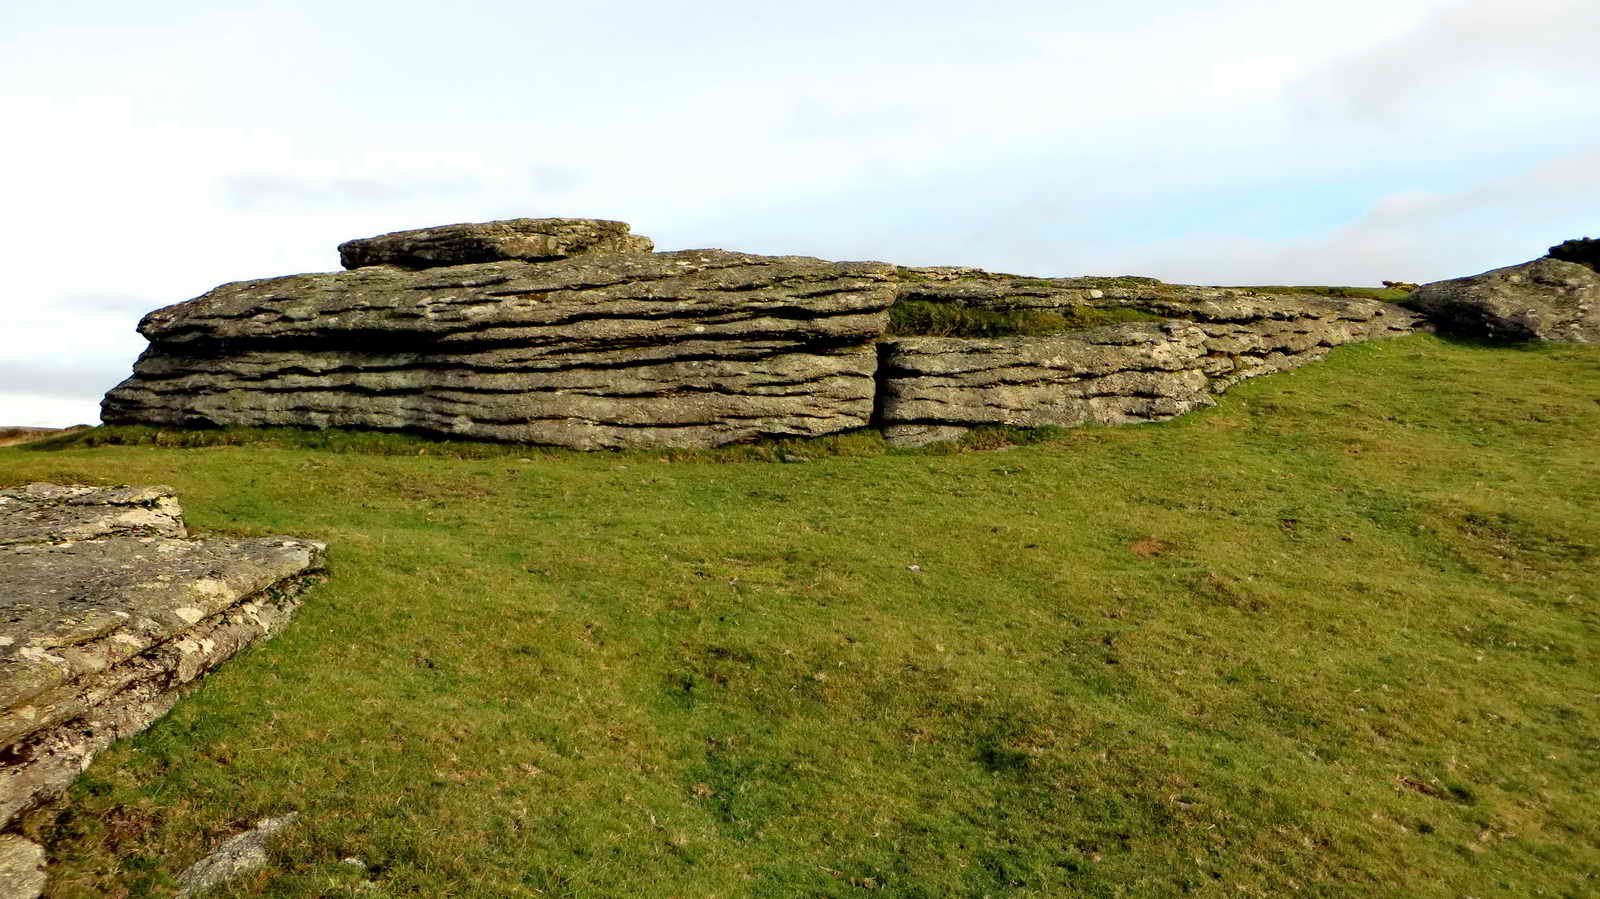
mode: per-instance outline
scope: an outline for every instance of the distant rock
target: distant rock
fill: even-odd
[[[1582,264],[1600,272],[1600,239],[1586,238],[1572,239],[1550,247],[1547,255],[1558,260]]]
[[[1411,294],[1407,304],[1424,312],[1443,330],[1498,339],[1555,341],[1584,344],[1600,343],[1600,272],[1585,264],[1549,256],[1473,276],[1425,284]]]
[[[589,253],[649,253],[654,245],[648,238],[631,235],[628,223],[607,220],[551,218],[539,219],[521,218],[494,222],[456,224],[396,232],[348,241],[338,246],[342,265],[347,269],[381,265],[418,269],[511,260],[548,261]]]

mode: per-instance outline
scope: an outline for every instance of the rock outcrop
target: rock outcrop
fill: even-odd
[[[1025,279],[967,268],[912,268],[704,250],[655,253],[623,223],[593,220],[521,219],[400,232],[343,244],[340,252],[349,271],[233,283],[145,316],[139,330],[152,342],[129,379],[108,393],[101,407],[105,423],[189,427],[236,426],[358,427],[582,448],[708,447],[762,437],[812,437],[880,424],[896,442],[914,442],[984,424],[1040,425],[1153,420],[1180,414],[1239,380],[1317,359],[1332,345],[1410,331],[1416,316],[1378,301],[1170,285],[1145,277]],[[1050,336],[934,340],[951,321],[981,324],[986,334],[1042,333]],[[928,322],[890,334],[890,307],[899,304],[897,323]]]
[[[173,492],[163,487],[67,487],[39,484],[0,491],[0,606],[5,623],[0,632],[0,792],[0,830],[24,812],[57,795],[112,741],[139,731],[168,710],[196,678],[252,642],[280,630],[298,605],[298,593],[322,568],[323,544],[283,537],[244,539],[190,539]]]
[[[1273,294],[1240,289],[1180,287],[1140,278],[1068,279],[1010,279],[955,269],[951,277],[917,282],[911,294],[922,300],[1004,310],[1124,307],[1168,319],[1164,323],[1136,322],[1092,328],[1057,337],[1014,337],[990,339],[905,337],[888,339],[880,346],[880,421],[891,444],[912,445],[953,438],[974,425],[1006,425],[1024,427],[1117,424],[1166,419],[1212,403],[1212,396],[1245,379],[1298,366],[1323,357],[1331,346],[1409,333],[1419,324],[1415,313],[1378,301],[1317,296]]]
[[[1600,272],[1583,263],[1547,256],[1525,263],[1497,269],[1473,276],[1425,284],[1410,295],[1409,304],[1429,315],[1442,329],[1474,336],[1514,340],[1544,340],[1587,344],[1600,343]]]
[[[136,364],[133,377],[108,393],[102,408],[105,422],[193,426],[344,426],[422,431],[446,436],[540,443],[587,449],[630,446],[707,447],[760,436],[814,436],[868,425],[873,403],[874,339],[882,333],[894,292],[893,267],[875,263],[833,263],[802,257],[771,257],[708,250],[650,254],[591,254],[545,263],[507,261],[407,271],[381,267],[226,284],[195,300],[153,312],[139,326],[152,345]]]

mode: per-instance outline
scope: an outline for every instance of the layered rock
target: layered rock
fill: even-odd
[[[1088,423],[1115,424],[1171,417],[1211,403],[1205,375],[1198,371],[1206,335],[1189,323],[1172,322],[1163,324],[1124,324],[1055,337],[1014,337],[987,339],[916,337],[888,339],[881,346],[882,361],[880,415],[886,438],[895,445],[915,445],[955,437],[971,426],[1001,424],[1027,428],[1043,426],[1073,427]]]
[[[1497,339],[1558,341],[1576,343],[1600,343],[1600,272],[1583,263],[1547,256],[1522,264],[1496,269],[1473,276],[1425,284],[1410,295],[1409,303],[1429,316],[1444,330]]]
[[[952,267],[907,268],[704,250],[655,254],[622,223],[582,219],[521,219],[400,232],[341,245],[348,271],[234,283],[146,316],[139,329],[152,342],[129,379],[108,393],[101,407],[106,423],[189,427],[234,426],[359,427],[582,448],[707,447],[762,437],[811,437],[882,423],[901,442],[980,424],[1053,424],[1147,420],[1178,414],[1239,380],[1311,361],[1340,343],[1411,331],[1415,315],[1371,300],[1168,285],[1151,278],[1027,278]],[[896,302],[901,333],[1075,333],[1046,338],[944,342],[895,337],[878,349]],[[1097,328],[1131,320],[1139,327]]]
[[[39,484],[0,491],[0,608],[6,619],[0,638],[0,796],[0,830],[24,812],[58,794],[112,741],[141,730],[171,707],[196,678],[252,642],[280,630],[297,606],[300,589],[322,568],[323,544],[289,538],[188,539],[177,501],[168,488],[87,488]]]
[[[1057,337],[1017,337],[982,340],[955,338],[895,338],[881,345],[880,421],[891,444],[912,445],[956,437],[974,425],[1006,425],[1022,427],[1120,424],[1169,418],[1210,403],[1212,396],[1247,378],[1291,368],[1322,357],[1331,346],[1412,332],[1419,317],[1396,306],[1371,300],[1262,293],[1240,289],[1175,287],[1148,279],[1000,279],[968,273],[918,284],[916,295],[928,301],[961,303],[1006,310],[1122,306],[1169,318],[1165,323],[1132,323],[1088,329]]]
[[[589,253],[649,253],[654,244],[646,237],[631,235],[628,223],[595,219],[521,218],[487,223],[465,223],[396,232],[348,241],[338,246],[342,266],[348,269],[379,265],[389,265],[415,269],[510,260],[547,261]]]
[[[139,329],[152,343],[129,379],[108,394],[102,406],[105,422],[190,426],[342,426],[412,430],[452,436],[594,448],[633,446],[707,447],[761,436],[814,436],[865,426],[871,417],[876,357],[872,342],[883,330],[895,287],[893,267],[876,263],[833,263],[802,257],[770,257],[706,250],[653,254],[591,254],[540,264],[511,261],[408,271],[386,267],[227,284],[199,298],[146,315]]]

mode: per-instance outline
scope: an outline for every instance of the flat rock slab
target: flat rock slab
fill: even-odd
[[[649,253],[654,245],[648,238],[631,235],[628,223],[595,219],[521,218],[483,223],[463,223],[389,233],[373,237],[351,240],[339,245],[341,263],[346,269],[383,265],[419,269],[509,260],[542,261],[561,259],[585,253]]]
[[[1483,337],[1517,340],[1541,340],[1587,344],[1600,343],[1600,272],[1584,264],[1546,256],[1526,263],[1493,270],[1478,275],[1425,284],[1411,294],[1409,302],[1435,320],[1442,329]]]
[[[271,635],[286,624],[298,604],[300,590],[320,572],[325,548],[321,543],[286,537],[188,539],[177,499],[167,487],[70,487],[36,484],[0,493],[0,586],[0,829],[23,812],[62,792],[110,742],[137,732],[166,712],[198,677],[254,641]]]
[[[0,546],[28,543],[47,543],[89,539],[113,534],[180,538],[186,536],[179,506],[170,488],[164,486],[111,488],[65,487],[48,484],[35,484],[24,487],[0,490]]]

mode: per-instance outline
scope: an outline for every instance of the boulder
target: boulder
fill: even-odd
[[[1556,341],[1585,344],[1600,343],[1600,272],[1582,263],[1547,256],[1521,264],[1492,270],[1482,274],[1425,284],[1411,294],[1407,303],[1428,315],[1443,330],[1496,339]]]
[[[648,238],[631,235],[628,223],[593,219],[521,218],[494,222],[456,224],[396,232],[348,241],[338,246],[342,266],[348,269],[384,265],[418,269],[509,260],[548,261],[589,253],[649,253],[654,245]]]
[[[185,426],[338,426],[420,431],[446,436],[551,444],[585,449],[633,446],[707,447],[763,436],[815,436],[865,426],[872,415],[876,354],[871,342],[883,332],[894,293],[893,266],[705,250],[635,255],[589,255],[538,264],[510,261],[412,271],[383,267],[227,284],[197,299],[153,312],[139,326],[151,343],[129,379],[108,393],[102,406],[105,422]]]
[[[0,490],[0,561],[0,721],[0,830],[24,812],[62,792],[111,741],[135,733],[166,712],[198,677],[252,642],[279,631],[298,605],[300,591],[321,570],[324,547],[319,543],[285,537],[188,539],[177,501],[168,488],[32,486]]]

